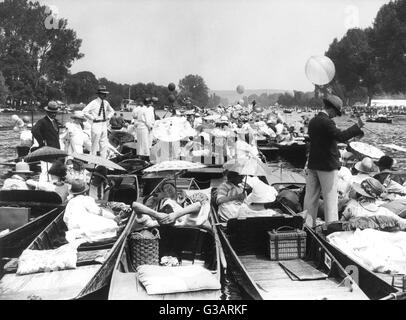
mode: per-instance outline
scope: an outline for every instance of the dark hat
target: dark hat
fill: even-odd
[[[88,191],[89,188],[85,182],[86,181],[84,181],[80,179],[75,179],[71,184],[71,188],[70,192],[75,195],[82,194]]]
[[[376,199],[380,197],[386,190],[385,188],[377,179],[373,178],[367,178],[359,184],[360,183],[353,183],[352,187],[355,191],[363,196]]]
[[[62,178],[66,176],[67,172],[67,169],[65,165],[60,161],[55,161],[52,165],[50,169],[48,171],[49,174]]]
[[[45,111],[50,112],[56,112],[54,113],[58,112],[58,104],[54,101],[50,101],[46,107],[44,109]]]
[[[340,116],[342,115],[341,111],[343,106],[343,102],[342,101],[338,96],[329,94],[328,96],[323,99],[324,104],[327,106],[333,107],[336,110],[338,115]]]
[[[97,93],[100,94],[98,93],[104,94],[108,94],[109,92],[107,90],[106,86],[102,85],[101,84],[98,88]]]
[[[143,101],[145,103],[143,104],[147,104],[151,103],[151,98],[149,97],[145,97]]]
[[[396,163],[394,159],[392,157],[385,155],[381,157],[376,164],[381,168],[387,169],[391,169],[394,164]]]

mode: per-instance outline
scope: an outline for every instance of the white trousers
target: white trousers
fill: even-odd
[[[98,150],[99,152],[100,150],[100,154],[103,158],[107,158],[108,141],[107,126],[107,122],[100,122],[96,123],[93,123],[91,129],[91,142],[92,144],[91,149],[91,153],[92,155],[96,155]]]
[[[338,170],[328,171],[324,171],[307,169],[306,182],[306,191],[304,201],[304,208],[312,218],[312,225],[309,227],[314,227],[316,222],[318,207],[319,206],[320,192],[323,194],[324,211],[325,216],[324,219],[326,223],[338,220],[338,194],[337,190],[338,178]]]

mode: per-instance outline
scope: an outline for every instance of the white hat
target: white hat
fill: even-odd
[[[248,204],[257,203],[270,203],[275,201],[276,200],[277,192],[275,188],[271,186],[266,184],[257,178],[256,180],[251,180],[250,183],[252,190],[251,194],[248,196],[246,200]]]

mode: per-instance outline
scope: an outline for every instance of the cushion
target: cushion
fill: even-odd
[[[75,269],[77,260],[77,247],[79,243],[75,244],[67,244],[62,246],[57,249],[51,250],[33,250],[29,249],[25,249],[19,258],[18,265],[17,274],[21,275],[42,272],[46,272],[62,270],[69,269]]]
[[[138,276],[139,280],[145,288],[148,294],[165,294],[206,290],[217,290],[221,289],[221,285],[218,279],[208,270],[198,265],[184,266],[168,267],[152,265],[142,265],[137,268]]]
[[[211,205],[211,192],[212,188],[197,190],[185,190],[186,196],[193,202],[201,202],[201,208],[198,214],[192,214],[186,215],[184,220],[183,225],[192,226],[200,226],[204,224],[208,219],[211,208],[210,203]]]

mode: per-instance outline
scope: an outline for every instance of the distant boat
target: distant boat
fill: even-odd
[[[377,116],[373,116],[367,119],[366,122],[384,123],[392,123],[392,116],[382,115],[375,115]]]

